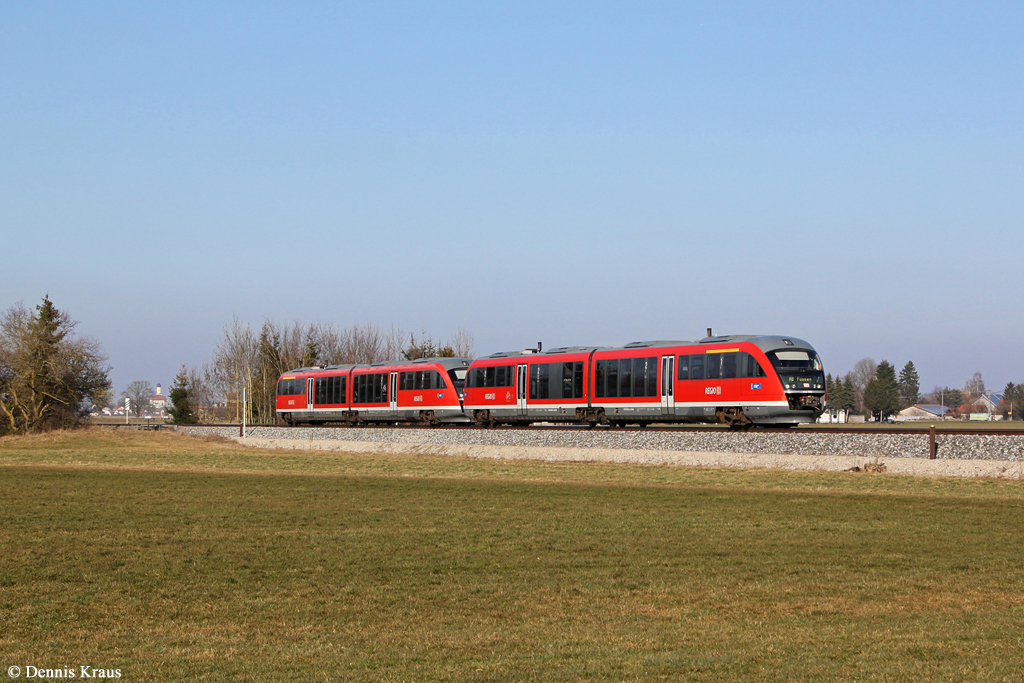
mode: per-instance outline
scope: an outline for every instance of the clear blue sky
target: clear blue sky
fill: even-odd
[[[32,307],[47,293],[105,347],[117,391],[135,379],[170,385],[179,366],[205,363],[234,315],[258,328],[263,320],[395,325],[445,338],[461,326],[474,333],[478,354],[535,345],[618,344],[645,338],[699,338],[710,325],[718,333],[783,333],[811,340],[832,372],[845,373],[862,357],[917,365],[925,391],[940,383],[958,387],[978,370],[992,389],[1023,380],[1024,204],[1024,4],[1015,3],[401,3],[11,2],[0,4],[0,309],[21,301]]]

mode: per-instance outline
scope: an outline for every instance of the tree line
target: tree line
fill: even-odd
[[[870,357],[857,362],[851,371],[842,376],[826,375],[829,409],[844,411],[848,414],[858,413],[883,419],[893,416],[901,410],[917,404],[945,406],[954,417],[962,414],[986,412],[979,400],[987,391],[981,372],[975,372],[961,389],[936,386],[931,393],[921,393],[919,375],[912,361],[908,361],[897,377],[894,366],[885,360],[877,363]],[[1024,401],[1024,385],[1009,382],[1003,392],[1003,398],[998,408],[1004,418],[1020,418]]]
[[[386,330],[372,323],[340,328],[331,322],[280,324],[266,319],[258,332],[236,318],[225,329],[210,361],[201,367],[181,368],[168,395],[173,404],[172,417],[177,422],[209,422],[221,419],[258,423],[276,420],[276,385],[281,373],[301,367],[321,367],[340,364],[368,364],[391,360],[412,360],[428,357],[473,357],[473,335],[460,328],[450,341],[438,341],[424,331],[418,336],[394,326]]]

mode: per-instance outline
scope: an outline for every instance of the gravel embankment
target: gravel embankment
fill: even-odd
[[[938,460],[927,460],[928,436],[917,434],[832,434],[825,432],[768,433],[639,431],[625,432],[558,430],[491,430],[348,428],[327,429],[270,427],[248,427],[245,439],[239,438],[238,427],[181,427],[184,432],[198,434],[218,433],[256,447],[337,451],[448,455],[491,458],[565,460],[741,467],[779,467],[789,469],[844,470],[881,462],[889,472],[954,476],[976,476],[1021,479],[1024,472],[1024,436],[938,435]]]

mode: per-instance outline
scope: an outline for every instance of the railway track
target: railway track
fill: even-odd
[[[436,425],[371,423],[356,425],[343,424],[321,425],[288,425],[268,423],[245,423],[246,428],[272,428],[286,430],[319,430],[378,429],[441,431],[480,431],[491,432],[514,431],[577,431],[585,433],[647,433],[651,432],[741,434],[756,435],[760,434],[879,435],[922,435],[1001,436],[1024,436],[1024,424],[1020,427],[978,428],[948,427],[940,424],[928,427],[825,427],[821,426],[780,428],[762,427],[745,430],[735,430],[723,425],[685,426],[632,426],[618,427],[600,426],[592,428],[584,425],[554,424],[536,424],[521,426],[486,426],[471,424],[442,424]],[[96,424],[92,426],[108,428],[153,429],[175,427],[173,425],[111,424]],[[191,426],[203,428],[220,428],[241,430],[241,423],[209,423]]]
[[[211,434],[260,440],[298,442],[332,441],[336,442],[378,444],[373,448],[417,444],[423,448],[502,447],[544,449],[610,449],[618,451],[655,452],[661,451],[807,455],[859,455],[880,458],[911,458],[1024,462],[1024,427],[972,428],[953,426],[806,427],[740,430],[714,426],[583,427],[572,425],[547,425],[488,427],[472,425],[429,426],[425,425],[349,425],[293,426],[260,424],[241,426],[235,422],[206,425],[161,426],[196,435]],[[107,427],[125,429],[124,424]]]

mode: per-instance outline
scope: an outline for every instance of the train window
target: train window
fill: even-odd
[[[618,375],[619,365],[618,360],[608,360],[607,363],[606,386],[606,397],[618,397]]]
[[[657,387],[657,367],[658,359],[655,357],[633,358],[633,390],[632,395],[635,397],[654,396],[658,396]]]
[[[678,358],[678,380],[686,380],[690,378],[689,373],[689,366],[690,356],[686,355],[680,355]]]
[[[579,399],[583,398],[584,382],[584,363],[581,361],[575,363],[574,371],[573,390],[573,397]]]
[[[602,359],[595,362],[594,373],[594,397],[601,398],[605,396],[605,363]]]
[[[735,378],[738,376],[737,371],[737,353],[725,353],[720,355],[722,356],[721,365],[721,375],[723,379]]]
[[[448,388],[443,375],[436,370],[432,372],[433,377],[434,387],[432,388],[444,390]]]
[[[354,375],[353,380],[353,388],[352,403],[388,403],[388,373],[375,373],[371,374]]]
[[[502,387],[507,386],[506,381],[506,374],[507,366],[502,366],[495,369],[495,386]]]
[[[278,395],[300,395],[305,393],[306,389],[306,380],[302,378],[293,378],[283,380],[278,383]]]
[[[633,384],[633,396],[638,397],[642,397],[646,395],[646,358],[637,358],[633,360],[633,375],[634,379]]]
[[[690,357],[690,379],[699,380],[704,379],[704,364],[705,356],[701,355],[694,355]]]
[[[487,367],[485,373],[485,387],[491,388],[495,386],[497,367]]]
[[[742,351],[739,355],[739,377],[750,378],[765,377],[766,375],[763,369],[755,357],[751,354]]]
[[[535,364],[530,367],[530,399],[545,399],[549,398],[550,375],[550,364]]]
[[[632,374],[632,359],[621,359],[619,362],[619,397],[630,397],[632,394],[631,388]]]
[[[705,358],[705,375],[707,380],[715,380],[721,378],[721,354],[707,354]]]
[[[770,360],[777,370],[823,370],[820,361],[814,352],[802,351],[773,351],[768,354]]]
[[[573,379],[573,371],[574,365],[572,362],[562,363],[560,398],[572,399],[573,389],[572,385]]]

